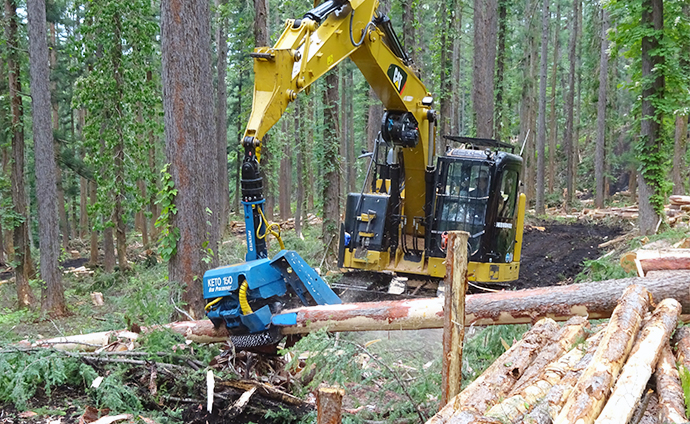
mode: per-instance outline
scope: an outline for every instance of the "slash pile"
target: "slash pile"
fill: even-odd
[[[589,321],[581,317],[572,317],[561,329],[553,320],[546,318],[538,322],[516,343],[500,357],[479,377],[430,419],[426,424],[459,423],[583,423],[686,423],[684,399],[676,360],[688,370],[690,366],[690,328],[681,328],[675,332],[682,306],[675,299],[665,299],[655,305],[650,293],[642,286],[631,285],[625,290],[609,322],[601,328],[590,329]],[[670,340],[675,330],[673,341],[677,346],[677,357],[673,356]]]

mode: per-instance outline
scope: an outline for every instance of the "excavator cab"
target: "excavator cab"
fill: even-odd
[[[512,149],[513,145],[493,140],[451,136],[446,138],[462,144],[463,148],[449,149],[445,155],[438,157],[435,165],[427,175],[426,187],[425,216],[408,216],[401,204],[418,194],[405,187],[405,169],[403,155],[391,157],[397,150],[379,140],[372,155],[373,176],[370,191],[349,194],[342,228],[339,261],[341,267],[378,271],[386,270],[403,273],[441,277],[445,276],[445,265],[447,234],[451,231],[465,231],[469,233],[467,250],[469,255],[468,278],[473,281],[506,285],[518,278],[525,204],[524,195],[519,195],[519,187],[522,157],[499,149]],[[396,176],[395,166],[400,170]]]
[[[449,231],[465,231],[469,233],[468,252],[471,261],[499,263],[511,263],[514,256],[516,228],[519,174],[522,162],[521,158],[504,152],[458,149],[453,149],[445,156],[439,158],[434,184],[436,195],[431,233],[430,256],[445,256],[444,236]]]

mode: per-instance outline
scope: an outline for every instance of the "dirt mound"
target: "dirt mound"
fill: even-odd
[[[520,289],[543,286],[548,286],[572,282],[573,278],[583,270],[584,261],[598,258],[605,253],[597,247],[601,243],[610,240],[624,233],[621,228],[583,223],[564,224],[551,222],[544,222],[534,226],[525,226],[520,271],[520,277],[515,284],[515,289]]]

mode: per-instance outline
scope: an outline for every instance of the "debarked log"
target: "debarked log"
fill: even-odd
[[[662,349],[655,373],[656,387],[659,399],[659,414],[658,418],[660,422],[678,424],[688,422],[685,412],[684,395],[678,371],[676,367],[676,361],[668,341],[667,340]]]
[[[680,304],[673,299],[663,299],[655,309],[650,320],[644,325],[615,385],[607,403],[600,415],[596,420],[594,424],[626,424],[634,412],[632,405],[637,404],[654,370],[663,346],[667,343],[677,324],[677,320],[680,313]]]
[[[626,289],[617,306],[591,362],[580,377],[561,411],[554,421],[554,424],[565,424],[574,423],[591,424],[597,418],[608,398],[609,392],[619,374],[632,347],[643,317],[646,313],[650,302],[650,294],[644,287],[633,285]]]
[[[565,321],[576,315],[596,319],[609,318],[626,288],[633,284],[645,287],[656,300],[672,298],[680,302],[686,315],[690,312],[690,279],[686,275],[659,279],[648,279],[636,277],[623,279],[523,290],[467,295],[465,309],[465,326],[535,323],[538,319],[546,317],[559,321]],[[296,334],[312,332],[324,327],[331,331],[405,330],[443,327],[443,300],[434,298],[388,301],[305,307],[287,311],[296,314],[296,325],[282,328],[283,334]]]

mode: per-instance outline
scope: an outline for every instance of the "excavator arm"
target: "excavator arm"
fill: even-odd
[[[378,0],[328,0],[296,20],[287,20],[282,34],[273,47],[259,47],[253,52],[255,77],[252,112],[243,139],[245,154],[242,169],[242,189],[247,229],[248,261],[267,257],[265,241],[260,232],[265,222],[261,209],[263,202],[263,184],[260,172],[261,141],[270,128],[277,123],[291,101],[295,100],[298,94],[349,56],[356,64],[387,110],[384,129],[389,141],[404,157],[405,164],[404,183],[408,193],[418,193],[415,197],[405,199],[405,209],[410,216],[426,216],[424,210],[428,208],[424,185],[432,166],[434,113],[431,109],[432,98],[423,84],[408,65],[410,60],[403,52],[387,18],[377,14]],[[413,219],[405,220],[411,228]]]

